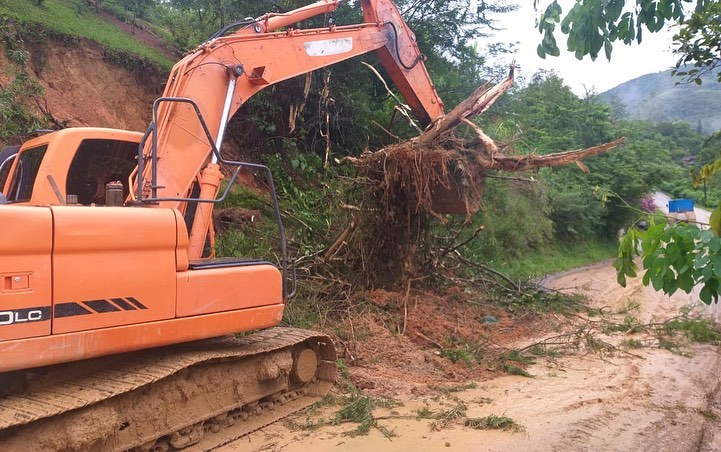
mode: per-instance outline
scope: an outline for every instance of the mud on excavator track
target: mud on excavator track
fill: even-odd
[[[103,358],[42,369],[29,376],[26,386],[21,392],[0,398],[0,440],[3,450],[103,450],[166,451],[191,447],[195,450],[212,450],[310,405],[328,393],[334,382],[336,371],[334,346],[331,339],[319,333],[288,328],[273,328],[239,338],[222,338]]]

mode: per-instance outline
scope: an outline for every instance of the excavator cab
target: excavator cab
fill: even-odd
[[[123,195],[129,195],[128,177],[137,165],[138,145],[141,137],[139,133],[108,129],[90,128],[78,128],[59,131],[43,135],[27,142],[21,147],[6,148],[0,155],[0,192],[4,193],[8,204],[29,205],[58,205],[71,204],[105,206],[105,188],[108,183],[118,181],[123,184]]]

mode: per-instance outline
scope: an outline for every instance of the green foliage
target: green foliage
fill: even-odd
[[[544,52],[538,54],[543,57],[547,54],[558,56],[559,52],[554,35],[556,25],[560,23],[561,33],[568,35],[566,43],[569,51],[573,52],[578,60],[589,54],[594,61],[602,49],[607,59],[611,57],[613,42],[620,41],[624,43],[641,42],[644,28],[650,32],[659,32],[667,22],[681,22],[684,18],[683,4],[692,0],[663,0],[657,1],[637,0],[633,8],[625,8],[627,0],[593,1],[577,1],[563,17],[562,7],[554,0],[543,12],[539,21],[538,30],[544,35],[542,48]],[[699,0],[698,5],[706,4]]]
[[[5,140],[45,126],[46,122],[40,117],[33,113],[28,107],[29,101],[33,96],[40,95],[43,91],[42,86],[36,81],[24,72],[17,73],[10,84],[0,88],[0,140]]]
[[[627,45],[642,42],[644,30],[651,33],[659,32],[668,24],[680,25],[679,31],[674,37],[676,44],[675,52],[680,55],[674,73],[700,85],[702,81],[701,76],[718,68],[720,61],[718,57],[721,47],[721,26],[718,20],[721,10],[720,2],[701,0],[637,0],[633,2],[625,0],[577,0],[565,14],[559,3],[554,0],[542,11],[537,28],[544,37],[536,50],[541,59],[548,55],[557,56],[561,53],[555,38],[556,28],[560,23],[561,33],[567,35],[566,44],[568,51],[573,52],[578,60],[588,55],[595,61],[601,50],[610,61],[614,43],[621,42]],[[686,16],[691,9],[691,17]],[[717,78],[721,82],[721,72]]]
[[[721,14],[721,3],[713,1],[699,1],[691,16],[685,21],[674,39],[677,45],[676,52],[681,55],[675,73],[681,76],[686,76],[697,84],[702,84],[701,76],[706,73],[710,73],[719,66],[719,54],[721,50],[721,25],[718,19]],[[692,63],[693,69],[687,69],[686,65]],[[717,79],[721,82],[721,73],[717,73]]]
[[[502,297],[499,297],[498,301],[506,306],[509,311],[517,315],[534,314],[541,314],[550,312],[562,314],[571,314],[580,311],[583,307],[584,298],[579,295],[569,295],[554,291],[539,289],[530,289],[518,294],[509,293]]]
[[[518,257],[494,261],[495,266],[517,280],[539,277],[612,258],[617,250],[617,242],[609,240],[595,240],[591,237],[585,237],[583,241],[573,243],[563,240],[556,241],[539,250],[531,250]]]
[[[567,244],[573,241],[585,241],[593,237],[601,236],[605,230],[604,225],[604,220],[607,210],[603,203],[594,196],[593,187],[581,180],[563,177],[551,172],[544,172],[548,177],[549,192],[548,196],[551,209],[550,218],[555,226],[556,237],[563,237]]]
[[[544,249],[553,236],[553,226],[547,215],[548,211],[547,201],[540,185],[529,183],[510,183],[489,178],[486,184],[483,210],[473,218],[473,222],[458,240],[462,240],[476,228],[482,224],[484,228],[478,239],[470,243],[463,252],[466,257],[480,261],[504,263],[521,257],[527,253]]]
[[[490,415],[482,418],[469,418],[464,421],[464,426],[476,429],[492,429],[517,432],[525,431],[525,428],[514,420],[506,416]]]
[[[398,406],[398,403],[391,399],[387,399],[375,398],[363,395],[361,391],[352,383],[347,367],[343,361],[338,360],[337,363],[341,378],[341,385],[349,395],[338,398],[333,402],[343,405],[330,422],[333,426],[348,422],[360,424],[355,429],[343,434],[353,437],[360,435],[367,435],[372,428],[376,428],[388,438],[395,436],[394,432],[378,424],[373,413],[376,407],[391,408]]]
[[[543,154],[598,145],[620,136],[627,137],[624,148],[584,160],[591,173],[586,174],[571,166],[540,171],[541,185],[545,190],[547,216],[553,221],[555,240],[569,242],[606,240],[631,221],[634,213],[615,198],[604,199],[593,194],[612,191],[632,205],[637,205],[645,194],[662,185],[689,183],[684,171],[674,158],[680,158],[696,150],[685,147],[699,145],[701,136],[690,130],[688,125],[661,124],[657,125],[635,121],[612,121],[611,108],[592,95],[579,99],[554,73],[538,73],[526,88],[515,93],[504,106],[503,116],[512,116],[515,128],[521,131],[513,137],[517,151]]]
[[[511,375],[523,376],[529,378],[535,377],[524,369],[515,365],[506,363],[502,365],[503,371]]]
[[[27,68],[29,53],[22,48],[22,40],[16,27],[12,23],[4,22],[0,24],[0,35],[4,43],[6,56],[11,64],[4,69],[5,74],[10,78],[10,82],[0,87],[0,140],[6,141],[35,129],[45,127],[47,121],[35,113],[31,106],[34,98],[43,94],[43,88],[35,78],[28,73]]]
[[[721,332],[719,329],[719,325],[712,322],[707,319],[701,318],[689,318],[688,315],[666,321],[662,328],[665,333],[681,333],[685,335],[688,340],[697,343],[708,343],[719,344],[721,341]]]
[[[672,296],[678,289],[690,294],[697,285],[702,286],[698,296],[706,305],[718,301],[719,288],[721,287],[721,239],[711,231],[704,231],[693,225],[681,223],[669,228],[663,217],[650,218],[652,226],[645,232],[633,228],[622,238],[617,259],[613,265],[617,269],[619,285],[625,286],[627,277],[636,277],[637,266],[633,260],[636,255],[643,256],[643,284]]]

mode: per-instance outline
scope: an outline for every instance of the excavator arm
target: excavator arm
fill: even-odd
[[[194,182],[200,178],[200,195],[190,234],[189,258],[198,260],[202,255],[211,220],[212,204],[216,199],[221,176],[218,163],[226,124],[232,116],[251,96],[272,85],[362,54],[376,51],[383,65],[421,123],[425,125],[443,114],[443,105],[429,77],[413,34],[401,17],[395,5],[390,0],[361,0],[365,20],[363,24],[300,30],[286,27],[319,14],[329,13],[338,7],[339,1],[323,0],[284,14],[267,14],[257,19],[238,24],[243,27],[227,36],[221,32],[183,58],[171,71],[163,97],[156,104],[152,122],[142,151],[143,156],[131,184],[136,194],[130,197],[185,211]]]

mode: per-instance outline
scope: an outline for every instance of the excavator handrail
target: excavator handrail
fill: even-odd
[[[288,273],[287,238],[282,221],[276,189],[272,173],[269,167],[261,164],[229,160],[225,159],[213,140],[208,127],[196,102],[192,99],[184,98],[160,97],[153,103],[153,118],[157,118],[157,111],[161,103],[170,102],[189,103],[195,110],[199,121],[208,139],[212,152],[217,157],[218,162],[236,167],[220,198],[212,199],[190,198],[164,198],[156,196],[157,182],[157,134],[158,130],[155,120],[151,121],[150,125],[141,139],[138,148],[138,190],[134,197],[138,204],[154,204],[166,201],[192,202],[216,204],[225,201],[242,168],[253,168],[264,173],[269,186],[278,232],[281,239],[281,268],[284,300],[295,297],[297,287],[295,262],[292,262],[292,269],[291,276],[292,288],[289,292],[287,285]],[[144,198],[142,188],[144,184],[143,168],[145,163],[144,149],[148,138],[152,138],[150,159],[153,165],[151,188],[151,196]],[[131,192],[134,187],[130,187]]]

